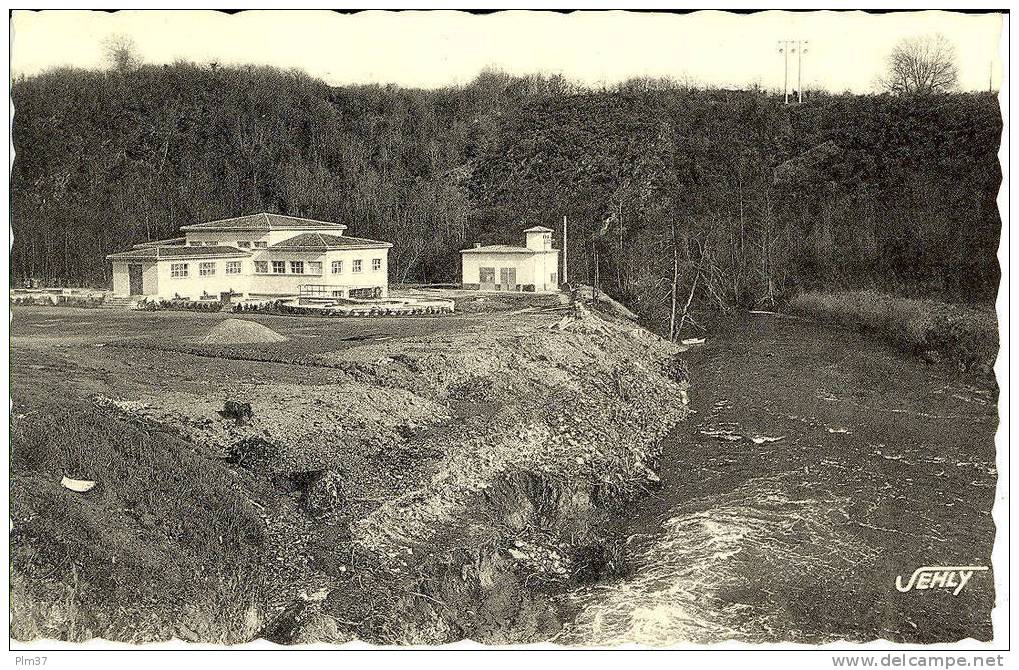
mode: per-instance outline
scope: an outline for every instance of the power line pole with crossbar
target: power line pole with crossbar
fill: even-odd
[[[783,54],[783,86],[784,104],[789,104],[789,54],[791,50],[797,57],[797,103],[803,103],[802,76],[803,55],[807,50],[808,40],[779,40],[778,45],[779,53]]]

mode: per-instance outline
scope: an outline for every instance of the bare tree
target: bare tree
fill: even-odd
[[[957,84],[956,47],[942,34],[934,34],[901,40],[888,56],[886,73],[880,79],[881,85],[890,92],[904,94],[928,94],[952,90]]]
[[[141,62],[136,42],[130,37],[120,33],[110,35],[103,40],[102,47],[106,61],[117,71],[129,71],[139,66]]]

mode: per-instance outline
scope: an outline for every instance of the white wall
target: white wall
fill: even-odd
[[[463,284],[480,284],[480,267],[490,267],[495,268],[495,280],[498,285],[500,281],[502,268],[516,268],[516,283],[521,285],[533,284],[533,255],[518,253],[493,253],[470,253],[462,254]]]
[[[251,293],[262,295],[285,294],[298,294],[300,285],[324,285],[340,289],[381,287],[383,296],[388,295],[388,247],[379,249],[368,249],[332,250],[322,254],[310,252],[288,252],[280,250],[270,250],[254,254],[249,262],[251,266]],[[290,274],[290,260],[322,261],[322,275],[305,274],[299,275]],[[271,265],[271,260],[281,260],[286,262],[286,274],[254,274],[254,260],[267,261]],[[341,260],[343,264],[342,272],[337,274],[331,272],[332,260]],[[362,261],[362,271],[358,273],[353,272],[353,261],[358,259]],[[381,259],[381,268],[377,271],[372,271],[372,259]]]
[[[204,292],[218,296],[220,292],[232,291],[236,293],[246,293],[248,288],[248,275],[244,274],[247,259],[167,259],[158,261],[158,296],[167,300],[177,295],[183,298],[198,300]],[[188,277],[171,277],[172,265],[185,262],[188,267]],[[226,275],[225,270],[227,261],[242,261],[242,274]],[[200,263],[215,263],[215,274],[211,276],[200,276]]]
[[[268,232],[263,231],[188,231],[186,234],[186,244],[190,246],[192,242],[216,242],[216,245],[238,247],[238,241],[247,241],[252,243],[252,248],[255,241],[265,241],[270,245]]]
[[[525,234],[526,248],[539,251],[552,250],[552,233],[548,232],[529,232]]]
[[[385,290],[384,294],[388,293],[388,248],[383,249],[368,249],[334,250],[327,252],[323,264],[325,279],[322,283],[332,285],[341,285],[355,288],[383,286]],[[333,260],[339,260],[343,262],[342,273],[332,273],[331,268]],[[353,260],[362,260],[362,271],[358,273],[353,272]],[[382,259],[381,268],[377,271],[372,270],[372,259]]]
[[[159,286],[159,271],[157,262],[153,261],[151,262],[143,263],[143,295],[157,295]]]
[[[246,270],[249,274],[249,292],[256,295],[298,295],[300,285],[324,283],[322,274],[309,274],[307,263],[313,261],[324,261],[320,252],[300,252],[266,251],[262,250],[253,254],[247,262]],[[305,274],[291,274],[290,261],[305,261]],[[263,261],[268,263],[270,272],[266,274],[255,274],[255,261]],[[271,272],[273,260],[285,262],[285,274],[275,274]]]
[[[336,250],[324,253],[314,252],[259,251],[246,258],[199,258],[163,259],[157,262],[143,263],[143,285],[145,294],[170,299],[176,295],[189,299],[199,299],[204,292],[215,295],[228,291],[245,295],[298,295],[300,285],[326,285],[341,288],[381,288],[383,296],[388,295],[388,248]],[[113,265],[114,295],[128,295],[129,287],[128,262],[115,261]],[[271,271],[271,260],[284,261],[286,265],[284,274],[255,274],[255,260],[268,262]],[[185,262],[188,267],[188,277],[173,277],[171,265]],[[290,260],[305,261],[305,274],[291,274]],[[241,262],[241,274],[226,275],[226,262]],[[215,273],[210,276],[200,276],[200,263],[214,263]],[[322,274],[308,274],[308,263],[312,261],[321,261]],[[331,260],[343,260],[343,272],[336,275],[331,272]],[[353,262],[356,258],[362,260],[362,272],[353,273]],[[372,271],[372,259],[381,259],[381,269]]]
[[[125,296],[129,295],[129,275],[127,263],[114,261],[112,270],[113,286],[113,294],[116,296]]]
[[[558,251],[552,251],[530,255],[517,253],[475,252],[462,254],[462,284],[480,284],[480,267],[491,267],[495,269],[495,280],[498,285],[501,277],[500,268],[516,268],[516,283],[522,286],[533,285],[536,291],[551,291],[558,290],[558,282],[551,282],[551,273],[558,272]]]
[[[130,296],[130,278],[128,266],[132,264],[142,264],[142,294],[147,295],[157,295],[159,279],[157,264],[155,261],[141,262],[113,261],[113,295],[118,296]]]
[[[556,249],[534,256],[534,270],[535,286],[537,291],[558,291],[559,275],[559,253]],[[552,273],[556,273],[556,280],[552,281]]]

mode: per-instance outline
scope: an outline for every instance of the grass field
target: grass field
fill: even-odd
[[[22,609],[14,618],[12,633],[21,640],[39,636],[83,640],[96,636],[134,641],[179,637],[231,643],[250,639],[259,621],[253,613],[264,598],[266,537],[262,522],[252,502],[273,497],[257,480],[244,481],[246,494],[236,492],[237,476],[196,453],[190,445],[172,435],[109,414],[75,398],[63,396],[47,401],[37,398],[18,400],[12,425],[11,540],[16,605]],[[87,497],[62,488],[58,482],[63,475],[101,482]],[[52,578],[35,579],[41,569]]]
[[[852,328],[882,339],[906,352],[918,355],[931,362],[944,360],[966,369],[988,374],[992,371],[999,350],[997,320],[993,309],[962,306],[930,300],[918,300],[865,291],[837,293],[806,292],[794,298],[788,307],[791,312]]]

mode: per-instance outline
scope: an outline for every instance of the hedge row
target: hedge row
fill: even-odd
[[[281,301],[271,301],[266,303],[256,304],[238,304],[233,307],[234,313],[254,313],[276,315],[307,316],[336,317],[369,317],[427,315],[453,313],[453,307],[425,306],[390,307],[374,305],[369,307],[336,309],[330,308],[317,308],[288,304]]]
[[[176,311],[217,312],[222,310],[222,304],[218,302],[185,300],[150,300],[138,304],[138,309],[148,311],[159,311],[163,310]]]
[[[61,306],[87,308],[100,308],[105,300],[101,297],[85,296],[53,295],[42,295],[22,296],[21,295],[13,297],[12,301],[14,305],[57,306]]]

